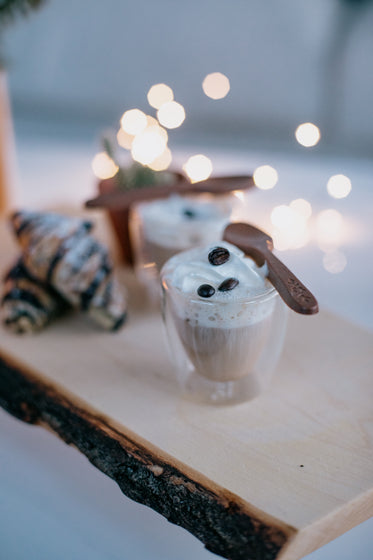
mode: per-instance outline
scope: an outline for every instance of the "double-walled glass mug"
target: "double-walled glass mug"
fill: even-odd
[[[130,223],[131,243],[134,249],[135,273],[140,282],[146,286],[152,300],[159,301],[160,294],[159,283],[159,277],[160,271],[168,259],[180,252],[221,238],[225,227],[230,221],[233,205],[237,206],[237,199],[233,195],[215,196],[208,194],[199,194],[187,196],[172,195],[166,199],[162,199],[139,203],[131,208]]]
[[[268,386],[282,350],[286,328],[287,308],[273,286],[268,283],[267,289],[258,296],[230,301],[213,301],[199,298],[195,295],[185,294],[169,283],[167,263],[161,272],[162,290],[162,313],[171,357],[182,392],[195,400],[216,404],[228,404],[238,403],[252,399],[258,395]]]

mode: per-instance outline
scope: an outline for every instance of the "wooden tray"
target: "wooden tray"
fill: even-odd
[[[313,317],[291,316],[284,353],[272,386],[266,394],[249,403],[231,407],[202,406],[180,398],[164,345],[161,321],[159,314],[145,310],[143,297],[131,275],[122,270],[122,277],[131,294],[130,318],[125,328],[117,334],[101,333],[83,317],[65,317],[39,335],[26,337],[13,336],[0,328],[0,404],[11,413],[25,421],[44,425],[81,450],[93,464],[116,481],[126,495],[155,509],[172,522],[182,526],[199,538],[209,550],[233,560],[296,560],[368,518],[373,513],[373,446],[372,391],[373,335],[324,311]],[[14,244],[0,223],[0,271],[10,264],[16,252]]]

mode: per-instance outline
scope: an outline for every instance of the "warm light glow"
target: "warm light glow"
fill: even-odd
[[[346,176],[341,174],[331,176],[327,184],[327,190],[330,196],[337,199],[347,197],[351,190],[351,183],[350,179]]]
[[[291,248],[291,238],[288,233],[285,232],[277,228],[275,228],[272,232],[272,237],[275,250],[279,251],[283,251],[288,250]]]
[[[310,238],[310,234],[307,228],[303,227],[296,235],[289,230],[284,230],[275,228],[272,233],[273,242],[274,246],[277,251],[286,251],[290,249],[299,249],[305,246],[309,242]]]
[[[286,227],[289,222],[293,218],[294,214],[290,207],[285,205],[281,205],[274,208],[271,213],[271,220],[272,224],[279,228]]]
[[[157,123],[154,125],[148,126],[145,130],[146,132],[153,133],[157,134],[164,139],[165,143],[169,142],[168,141],[168,134],[166,130],[162,127],[159,125],[157,121],[154,121]]]
[[[144,130],[147,125],[147,119],[145,113],[144,113],[138,109],[132,109],[125,112],[122,117],[120,122],[122,127],[124,131],[131,135],[136,135],[140,133]]]
[[[341,243],[342,239],[344,224],[343,216],[335,209],[322,210],[317,216],[316,221],[316,234],[318,243],[320,247],[325,248],[323,247],[337,246]]]
[[[310,233],[307,224],[307,219],[289,206],[281,205],[274,208],[271,213],[271,222],[275,227],[273,233],[274,245],[276,249],[280,250],[293,249],[297,249],[302,247],[308,243],[310,237]]]
[[[146,115],[147,123],[147,128],[151,127],[152,126],[159,126],[159,123],[157,119],[149,115]]]
[[[323,265],[326,271],[333,274],[337,274],[342,272],[345,268],[347,264],[347,260],[346,256],[340,250],[336,250],[325,253],[323,257]]]
[[[296,199],[291,202],[289,206],[293,210],[298,214],[302,216],[303,218],[308,219],[311,217],[312,213],[312,206],[307,200],[299,198],[301,199]]]
[[[172,155],[171,151],[167,146],[163,153],[148,165],[152,170],[157,171],[162,171],[168,169],[172,161]]]
[[[160,123],[167,128],[172,129],[179,127],[185,119],[185,111],[182,105],[174,101],[163,104],[157,112],[157,117]]]
[[[134,160],[144,165],[147,165],[151,163],[165,151],[167,140],[159,129],[161,127],[151,127],[140,134],[137,134],[132,144],[131,154]]]
[[[126,149],[129,150],[131,149],[134,138],[134,136],[127,133],[121,128],[120,128],[117,134],[117,139],[118,143],[121,147]]]
[[[316,145],[319,141],[321,137],[320,131],[318,127],[312,123],[308,122],[309,123],[304,123],[298,126],[295,132],[295,136],[299,144],[305,147],[311,147]]]
[[[183,169],[193,183],[200,181],[205,180],[211,175],[213,168],[211,160],[207,157],[201,154],[199,154],[190,157],[184,165]]]
[[[267,190],[273,188],[276,184],[278,180],[278,174],[276,170],[272,167],[268,165],[264,165],[259,167],[255,169],[253,176],[254,182],[257,187],[263,190]]]
[[[94,174],[99,178],[102,179],[107,179],[113,177],[117,172],[119,168],[109,156],[104,152],[100,152],[93,157],[92,164],[91,163]]]
[[[223,74],[219,72],[215,72],[207,75],[204,79],[202,85],[203,90],[206,95],[211,98],[216,100],[224,98],[228,93],[230,89],[230,83],[228,78]]]
[[[272,236],[274,244],[275,249],[281,251],[293,249],[298,249],[303,247],[309,242],[310,238],[310,233],[305,224],[296,233],[293,231],[285,229],[275,228],[272,232]]]
[[[158,109],[164,104],[174,100],[174,96],[173,91],[170,87],[163,83],[159,83],[152,86],[149,90],[147,96],[148,101],[151,106]]]
[[[233,190],[233,195],[242,202],[245,202],[245,195],[243,191],[241,190],[235,190],[234,192]]]

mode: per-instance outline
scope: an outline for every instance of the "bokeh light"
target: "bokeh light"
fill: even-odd
[[[334,175],[329,178],[327,185],[327,190],[330,196],[334,198],[339,199],[347,197],[350,192],[352,187],[350,179],[347,176],[340,174]]]
[[[300,229],[295,232],[294,230],[286,229],[274,228],[272,232],[273,243],[276,250],[281,251],[299,249],[305,246],[309,242],[310,238],[310,234],[308,228],[303,224]]]
[[[152,170],[157,171],[162,171],[168,169],[172,161],[172,155],[171,151],[167,146],[166,148],[162,154],[156,158],[150,163],[148,165]]]
[[[147,119],[145,113],[144,113],[138,109],[132,109],[125,112],[122,116],[120,122],[122,127],[124,131],[131,135],[136,135],[140,133],[144,130],[147,125]]]
[[[256,186],[262,190],[266,190],[270,189],[274,187],[278,181],[278,174],[276,170],[272,167],[268,165],[263,165],[255,169],[253,176],[254,181]]]
[[[135,137],[135,136],[131,135],[126,132],[121,128],[120,128],[117,134],[117,140],[119,145],[123,148],[129,150],[131,149],[133,141]]]
[[[101,179],[107,179],[113,177],[117,173],[119,168],[109,156],[104,152],[100,152],[93,157],[92,164],[92,168],[95,176]]]
[[[153,126],[159,126],[159,123],[157,119],[149,115],[146,115],[147,123],[147,128]]]
[[[272,233],[275,248],[279,250],[296,249],[300,248],[306,245],[310,238],[310,232],[307,223],[307,219],[291,207],[286,205],[279,205],[272,210],[270,218],[272,223],[275,227]]]
[[[211,160],[207,156],[199,154],[190,157],[184,165],[183,169],[193,183],[200,181],[205,180],[211,175],[213,168]]]
[[[179,103],[174,101],[170,101],[162,105],[157,112],[157,117],[160,123],[167,128],[172,129],[179,127],[185,119],[185,111],[183,106]]]
[[[168,102],[173,101],[174,97],[173,91],[170,87],[163,83],[159,83],[152,86],[149,90],[147,96],[148,101],[151,106],[158,109],[164,104]]]
[[[156,124],[149,126],[146,127],[145,131],[150,133],[154,133],[157,134],[164,139],[165,143],[169,142],[168,141],[168,134],[165,128],[161,127],[155,119]]]
[[[242,202],[245,202],[245,193],[241,190],[234,190],[232,194],[239,200]]]
[[[312,123],[308,122],[302,124],[298,126],[295,132],[295,136],[298,143],[305,147],[310,147],[314,146],[320,141],[321,135],[319,128]]]
[[[325,270],[330,273],[335,274],[341,273],[345,268],[347,264],[347,259],[344,253],[339,250],[330,251],[326,252],[323,256],[323,265]]]
[[[304,199],[300,198],[292,201],[289,203],[290,208],[303,217],[303,218],[308,219],[311,217],[312,213],[312,207],[309,201],[308,201]]]
[[[290,221],[293,216],[293,212],[289,206],[283,205],[279,205],[274,208],[271,213],[271,221],[274,226],[279,227],[285,227],[290,219]]]
[[[215,72],[207,75],[204,79],[202,85],[203,90],[206,95],[207,96],[215,100],[224,98],[230,90],[230,83],[228,78],[223,74],[219,72]]]
[[[340,212],[334,209],[326,209],[319,213],[316,218],[316,237],[320,248],[327,250],[331,247],[335,247],[341,244],[344,230],[344,219]]]
[[[159,129],[157,130],[158,127],[151,127],[140,134],[137,134],[132,144],[131,153],[133,159],[138,162],[144,165],[147,165],[151,163],[165,151],[167,140]]]

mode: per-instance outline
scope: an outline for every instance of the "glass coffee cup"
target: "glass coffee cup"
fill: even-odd
[[[161,271],[162,291],[162,310],[171,357],[182,392],[195,400],[217,404],[232,404],[252,399],[260,394],[268,385],[281,353],[286,327],[287,309],[276,290],[265,277],[265,268],[260,271],[262,285],[252,290],[240,289],[234,295],[234,286],[229,294],[219,291],[219,287],[229,280],[240,282],[247,280],[243,268],[232,278],[233,267],[225,267],[228,277],[224,281],[225,271],[222,265],[214,282],[217,266],[210,271],[207,257],[214,247],[199,250],[206,259],[200,271],[194,266],[189,271],[190,276],[188,280],[188,264],[182,261],[190,256],[191,251],[181,253],[168,261]],[[235,248],[237,258],[249,263],[257,275],[259,270],[251,259],[245,257]],[[231,254],[234,250],[230,244],[219,242],[217,248],[227,248]],[[210,286],[211,296],[205,297],[202,289],[205,285]],[[175,279],[175,271],[179,266],[181,282]]]

